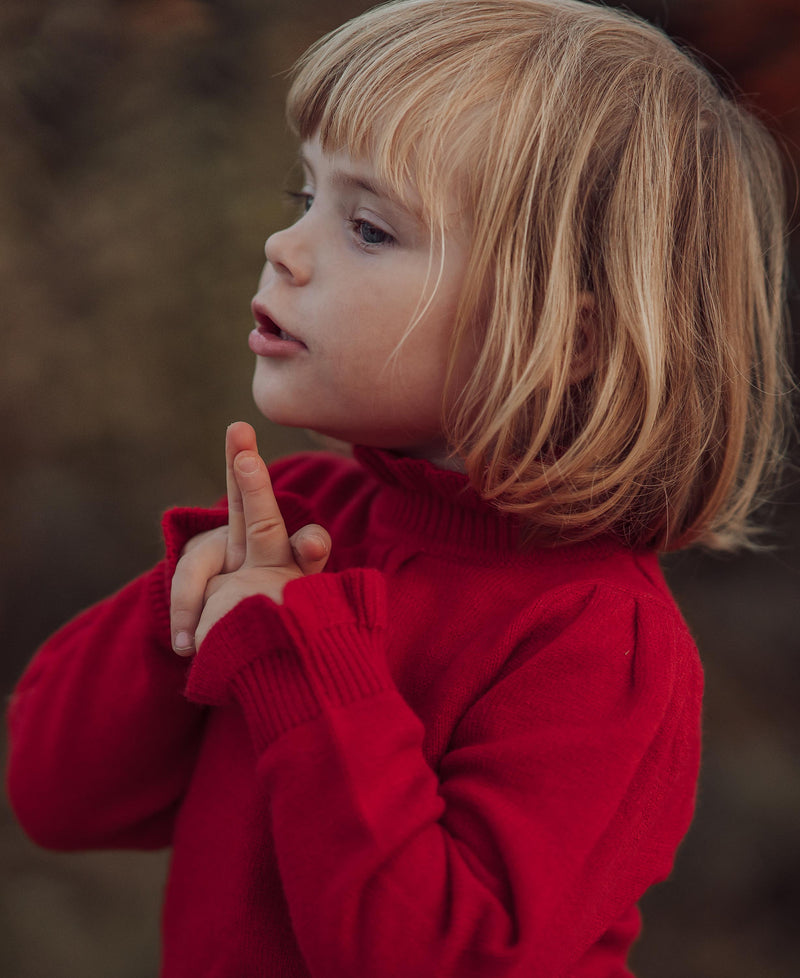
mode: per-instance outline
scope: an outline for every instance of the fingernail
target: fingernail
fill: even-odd
[[[175,635],[173,646],[174,651],[179,654],[184,654],[192,651],[194,646],[193,637],[189,632],[181,631]]]
[[[328,548],[328,542],[327,538],[320,534],[310,534],[308,538],[309,542],[313,542],[322,552],[327,552]]]
[[[258,468],[258,461],[253,455],[239,459],[237,462],[237,466],[240,471],[246,474],[251,474],[256,472]]]

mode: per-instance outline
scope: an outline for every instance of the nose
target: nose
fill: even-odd
[[[272,234],[267,240],[265,246],[265,256],[268,262],[279,276],[283,276],[295,285],[303,285],[308,282],[311,272],[311,256],[306,245],[298,223]]]

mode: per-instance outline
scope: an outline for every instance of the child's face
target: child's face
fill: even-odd
[[[446,233],[441,277],[426,312],[392,358],[394,350],[431,295],[438,276],[442,251],[419,218],[383,191],[369,162],[342,153],[324,154],[317,140],[303,144],[305,212],[295,224],[271,236],[266,243],[266,264],[253,305],[256,327],[250,335],[250,348],[258,355],[252,393],[263,414],[277,423],[305,427],[347,441],[434,457],[445,448],[441,422],[442,396],[455,312],[469,254],[467,232],[458,227]],[[456,385],[468,375],[475,353],[468,353],[457,364]]]

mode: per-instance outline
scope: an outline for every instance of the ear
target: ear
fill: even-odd
[[[595,298],[591,292],[581,292],[579,296],[577,340],[573,356],[570,374],[570,384],[576,384],[586,379],[593,371],[596,365],[597,343],[597,315]]]

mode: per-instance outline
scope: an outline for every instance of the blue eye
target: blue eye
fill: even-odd
[[[288,191],[287,196],[290,201],[299,206],[301,214],[307,214],[311,207],[314,199],[313,193],[305,191]]]
[[[350,223],[359,239],[362,244],[374,246],[388,244],[394,241],[393,237],[387,232],[376,226],[362,219],[353,219]]]

